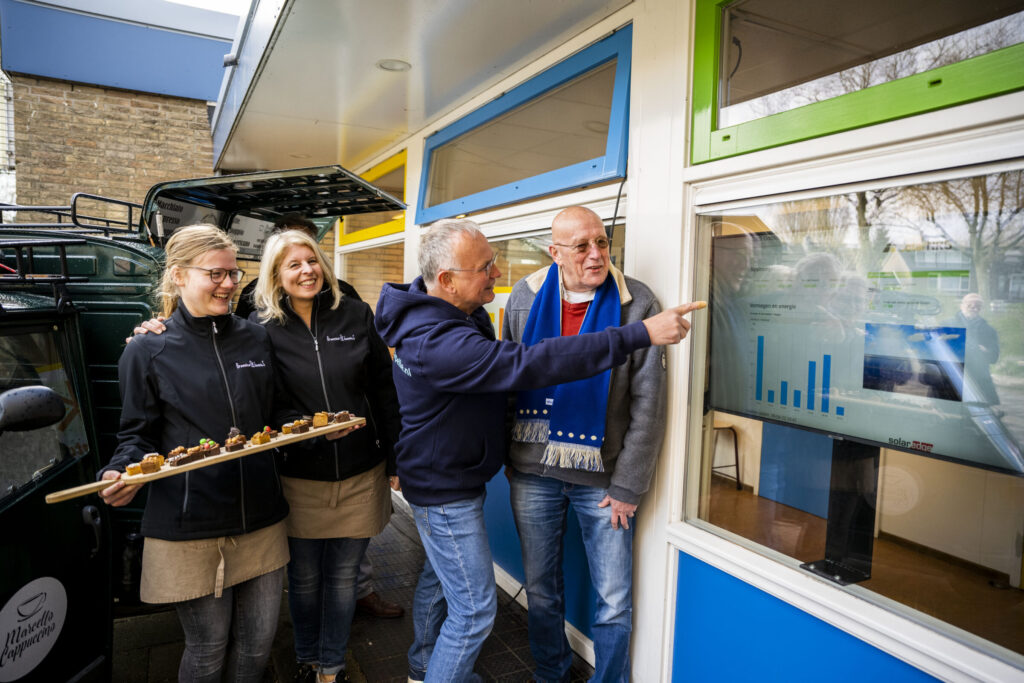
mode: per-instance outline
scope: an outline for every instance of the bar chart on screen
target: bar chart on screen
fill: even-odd
[[[757,335],[754,377],[754,400],[784,408],[801,409],[841,418],[846,416],[846,406],[837,404],[833,399],[832,366],[832,353],[822,353],[806,360],[797,354],[776,354],[774,348],[769,348],[779,370],[765,378],[766,335]],[[806,361],[806,372],[801,374],[799,366]]]

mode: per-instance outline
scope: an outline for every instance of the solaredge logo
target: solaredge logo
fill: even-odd
[[[64,625],[67,609],[67,596],[63,585],[54,577],[41,577],[26,584],[9,599],[0,612],[0,683],[17,680],[28,674],[42,662],[55,644]]]
[[[914,440],[910,441],[896,437],[890,437],[888,442],[892,445],[903,448],[907,448],[924,452],[931,452],[935,444]]]

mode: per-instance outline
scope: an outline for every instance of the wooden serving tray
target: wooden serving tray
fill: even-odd
[[[365,424],[365,418],[355,416],[350,420],[338,423],[333,422],[323,427],[311,428],[302,434],[280,434],[266,444],[252,445],[248,441],[243,448],[235,451],[225,452],[183,465],[173,467],[165,463],[159,471],[135,475],[122,474],[120,481],[130,484],[140,484],[240,458],[255,453],[302,441],[343,429]],[[113,479],[94,482],[48,494],[45,499],[47,503],[55,503],[98,492],[110,486],[118,480]]]

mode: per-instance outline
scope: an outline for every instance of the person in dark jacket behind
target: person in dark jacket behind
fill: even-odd
[[[388,475],[394,474],[392,452],[400,427],[397,399],[391,373],[391,354],[374,329],[373,315],[367,303],[341,295],[336,279],[316,241],[304,231],[292,230],[274,234],[266,244],[255,300],[258,318],[269,333],[283,394],[279,400],[302,414],[344,410],[366,417],[368,427],[340,440],[311,439],[282,450],[281,479],[291,511],[287,521],[291,560],[288,566],[289,603],[294,629],[295,649],[301,670],[299,680],[328,683],[344,672],[346,647],[356,603],[356,574],[371,537],[383,531],[392,511]]]
[[[288,512],[272,453],[268,451],[151,482],[142,523],[143,549],[141,599],[149,603],[174,603],[185,635],[185,648],[179,668],[179,681],[220,681],[223,672],[232,681],[261,681],[277,625],[284,568],[289,559],[284,520]],[[164,314],[174,322],[163,335],[148,335],[127,346],[119,362],[119,380],[123,405],[117,449],[99,477],[113,483],[99,494],[111,506],[125,505],[141,488],[118,480],[128,464],[138,462],[150,451],[165,454],[177,446],[193,446],[206,437],[222,443],[233,426],[251,435],[273,419],[274,375],[270,338],[262,326],[230,315],[230,299],[242,275],[235,261],[235,246],[225,232],[214,226],[202,225],[177,229],[166,245],[166,268],[160,288]]]
[[[485,483],[501,468],[506,454],[505,421],[508,393],[586,378],[624,362],[633,350],[680,342],[690,327],[682,315],[703,305],[688,304],[624,326],[578,336],[551,338],[529,347],[497,340],[484,304],[493,300],[497,271],[495,253],[472,220],[441,220],[423,234],[419,254],[420,276],[408,285],[385,284],[376,311],[376,326],[387,345],[395,347],[393,370],[403,425],[396,448],[397,470],[403,493],[411,507],[427,557],[413,598],[414,642],[409,652],[409,678],[413,680],[479,680],[472,667],[493,624],[496,607],[496,591],[483,514]]]

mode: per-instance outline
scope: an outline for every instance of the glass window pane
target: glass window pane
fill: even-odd
[[[940,67],[1024,42],[1024,14],[1017,0],[995,0],[983,3],[925,0],[895,3],[878,0],[861,3],[840,2],[791,3],[774,0],[742,0],[723,8],[723,26],[719,128],[727,127]]]
[[[32,481],[33,473],[67,457],[78,457],[87,453],[89,449],[85,427],[53,333],[33,332],[0,335],[0,392],[27,386],[46,386],[58,393],[66,405],[65,418],[55,425],[29,431],[4,431],[0,437],[0,499],[14,492],[20,487]]]
[[[404,213],[400,211],[388,211],[353,215],[345,217],[342,222],[345,235],[386,223],[392,220],[404,218]],[[372,181],[372,184],[397,198],[403,198],[405,194],[405,164]]]
[[[393,244],[342,254],[342,278],[354,287],[362,299],[374,310],[382,287],[385,282],[404,282],[404,241]]]
[[[612,60],[529,102],[433,150],[429,174],[429,190],[425,206],[432,206],[605,155],[614,84],[616,60]]]
[[[501,272],[501,276],[497,282],[496,287],[511,287],[521,279],[552,263],[548,248],[551,244],[551,236],[549,232],[543,235],[499,241],[492,241],[491,245],[498,257],[496,264]],[[610,260],[617,268],[622,269],[626,228],[622,223],[614,227],[610,249]]]
[[[1024,173],[1020,170],[940,182],[851,193],[701,215],[700,228],[711,236],[710,327],[706,405],[710,407],[703,438],[699,518],[794,559],[840,583],[851,583],[1024,655],[1021,531],[1024,527],[1024,299]]]
[[[495,300],[485,307],[489,312],[497,333],[500,335],[504,308],[512,288],[518,281],[553,263],[548,248],[551,244],[551,236],[549,232],[542,235],[490,242],[497,256],[496,264],[501,272],[501,276],[495,284]],[[613,264],[621,270],[624,252],[625,226],[620,224],[614,228],[610,250],[610,257]]]

